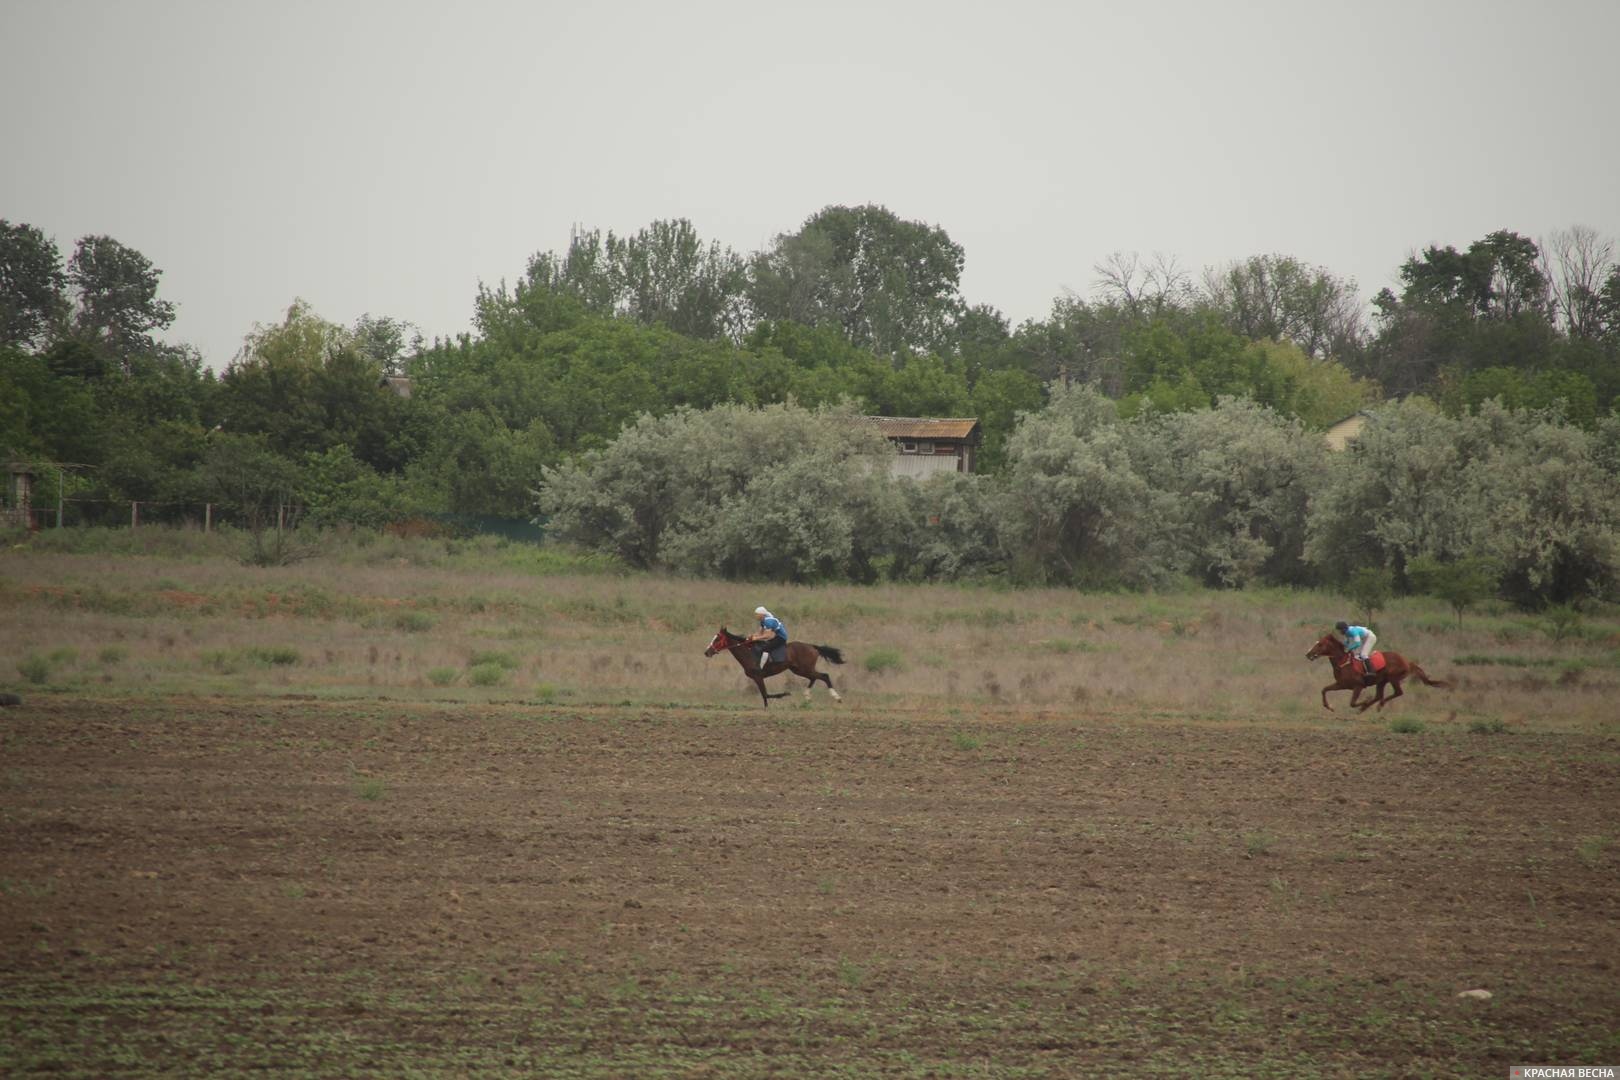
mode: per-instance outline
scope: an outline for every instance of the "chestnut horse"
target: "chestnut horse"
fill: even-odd
[[[1413,674],[1426,685],[1451,690],[1450,682],[1431,680],[1420,666],[1391,651],[1380,651],[1386,661],[1383,669],[1367,676],[1341,642],[1330,633],[1321,638],[1306,654],[1306,659],[1312,661],[1321,656],[1328,656],[1334,671],[1336,681],[1322,689],[1322,704],[1330,711],[1334,711],[1327,701],[1327,692],[1339,690],[1352,690],[1350,706],[1364,711],[1375,703],[1380,709],[1402,695],[1402,682]],[[1357,700],[1362,690],[1375,684],[1377,688],[1377,697],[1358,705]],[[1392,685],[1394,692],[1386,702],[1384,695],[1385,685]]]
[[[753,680],[760,692],[766,706],[772,698],[786,697],[788,692],[770,694],[765,691],[764,679],[786,671],[807,679],[806,698],[810,696],[811,690],[818,680],[825,682],[834,700],[841,700],[841,695],[833,686],[829,676],[816,670],[818,659],[823,656],[831,663],[840,664],[844,663],[840,650],[826,645],[812,646],[795,640],[786,646],[786,663],[770,661],[761,669],[753,661],[753,644],[744,636],[731,634],[723,625],[705,651],[705,657],[712,657],[720,651],[729,651],[743,669],[746,676]]]

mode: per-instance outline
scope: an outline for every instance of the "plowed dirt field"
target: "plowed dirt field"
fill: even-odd
[[[1620,1061],[1620,740],[1600,734],[1399,734],[1373,719],[1253,723],[1026,709],[911,711],[844,706],[720,708],[480,706],[191,698],[108,700],[45,697],[1,713],[0,1071],[210,1074],[276,1069],[320,1075],[771,1076],[1074,1076],[1109,1067],[1119,1075],[1289,1076],[1504,1076],[1509,1063]]]

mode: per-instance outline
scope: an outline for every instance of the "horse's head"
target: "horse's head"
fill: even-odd
[[[1318,640],[1306,654],[1306,659],[1312,661],[1322,656],[1335,657],[1343,652],[1344,648],[1333,635],[1329,634]]]
[[[725,627],[721,626],[717,634],[706,649],[704,654],[706,658],[711,658],[717,653],[728,650],[736,644],[738,639],[734,638]]]

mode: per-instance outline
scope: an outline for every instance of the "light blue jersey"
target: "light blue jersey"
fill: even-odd
[[[1345,642],[1347,650],[1354,652],[1365,642],[1370,632],[1367,628],[1356,625],[1350,625],[1345,632]]]
[[[785,627],[781,621],[772,615],[762,620],[761,625],[762,629],[774,631],[782,644],[788,642],[788,635]]]

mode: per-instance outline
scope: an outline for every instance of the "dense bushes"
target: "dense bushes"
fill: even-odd
[[[1332,454],[1304,424],[1245,398],[1223,398],[1211,409],[1182,412],[1141,411],[1124,419],[1115,403],[1088,388],[1056,392],[1047,408],[1023,414],[1006,444],[1007,469],[998,477],[948,474],[923,482],[891,477],[886,467],[887,446],[848,411],[727,406],[640,419],[608,447],[545,473],[539,496],[554,535],[618,557],[631,565],[699,575],[787,580],[947,580],[1001,576],[1014,581],[1153,588],[1189,579],[1215,585],[1326,583],[1365,592],[1369,575],[1387,574],[1398,589],[1443,581],[1447,565],[1496,567],[1503,595],[1530,606],[1615,594],[1620,587],[1620,418],[1586,430],[1547,412],[1513,412],[1489,402],[1476,413],[1449,417],[1420,399],[1380,408],[1348,453]]]

